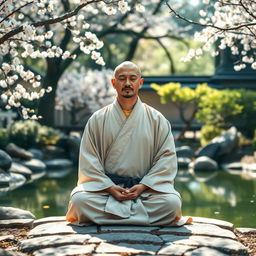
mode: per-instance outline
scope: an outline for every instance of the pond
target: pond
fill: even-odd
[[[234,223],[236,227],[252,227],[256,228],[256,179],[251,179],[238,175],[233,175],[223,171],[211,173],[197,174],[190,174],[186,171],[179,171],[175,185],[176,189],[181,193],[183,200],[183,215],[206,217],[221,219]],[[28,184],[20,188],[6,194],[0,198],[0,206],[11,206],[31,211],[37,218],[52,216],[58,216],[65,215],[69,198],[69,194],[76,183],[78,173],[74,170],[65,177],[60,179],[54,179],[45,177],[32,184]]]

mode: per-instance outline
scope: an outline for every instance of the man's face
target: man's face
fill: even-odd
[[[116,91],[117,91],[118,97],[125,98],[131,98],[137,96],[139,90],[142,86],[144,79],[140,76],[139,72],[136,68],[132,68],[124,67],[125,68],[120,68],[116,73],[114,78],[112,80],[112,84]]]

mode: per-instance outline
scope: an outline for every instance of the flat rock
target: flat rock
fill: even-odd
[[[96,225],[84,226],[78,226],[72,225],[66,221],[64,222],[48,223],[40,225],[39,225],[34,228],[29,232],[29,236],[36,236],[47,235],[70,234],[75,234],[79,233],[80,234],[84,234],[97,233],[97,227]]]
[[[52,217],[48,217],[37,219],[34,221],[33,226],[34,227],[42,224],[56,222],[64,222],[66,221],[66,217],[64,216],[50,216]]]
[[[236,238],[235,234],[232,231],[224,229],[212,224],[210,224],[192,223],[192,224],[181,226],[183,227],[164,227],[157,232],[162,233],[167,233],[179,235],[199,235],[212,236],[229,238],[234,239]]]
[[[160,245],[148,244],[142,244],[144,243],[138,244],[121,243],[119,243],[116,245],[124,247],[129,248],[135,249],[141,251],[141,253],[154,254],[158,251],[159,251],[161,247]]]
[[[42,171],[46,170],[46,166],[42,161],[38,159],[32,158],[32,159],[24,161],[22,161],[22,164],[26,166],[26,167],[30,169],[34,172],[35,171]]]
[[[0,220],[0,226],[1,228],[12,227],[12,228],[15,227],[27,227],[31,228],[33,225],[33,223],[34,219],[10,219],[6,220]]]
[[[21,209],[12,207],[8,207],[0,206],[0,220],[17,219],[35,219],[35,216],[30,212],[26,210]]]
[[[20,187],[26,183],[26,179],[23,175],[15,173],[9,173],[10,178],[9,182],[9,186],[7,187],[6,185],[4,188],[0,188],[0,194],[3,193],[3,194],[9,191],[11,191],[18,188],[19,187]]]
[[[231,230],[235,229],[234,228],[234,224],[230,222],[225,221],[211,218],[202,217],[198,217],[192,216],[193,222],[196,223],[213,224],[219,226],[219,227]]]
[[[65,149],[64,149],[61,147],[56,146],[52,145],[47,145],[43,150],[43,152],[45,159],[52,159],[61,158],[66,155]]]
[[[21,164],[16,162],[13,162],[9,170],[9,172],[16,173],[23,175],[27,180],[30,180],[31,179],[32,171],[28,168]]]
[[[189,146],[180,146],[182,147],[177,147],[176,150],[177,157],[180,158],[178,157],[188,158],[190,159],[194,157],[194,153],[193,149]]]
[[[91,255],[91,254],[94,250],[96,246],[91,244],[89,245],[68,245],[62,246],[55,248],[50,248],[42,249],[38,250],[33,253],[34,256],[64,256],[86,254]]]
[[[102,243],[97,247],[96,252],[97,253],[102,253],[103,255],[106,254],[108,255],[108,253],[124,253],[131,254],[142,255],[140,254],[146,251],[138,249],[132,246],[137,246],[134,244],[130,244],[127,246],[115,245],[107,243]]]
[[[9,143],[6,147],[5,149],[8,154],[12,157],[22,159],[28,160],[32,158],[33,157],[32,153],[18,146],[13,143]]]
[[[254,233],[256,234],[256,228],[245,228],[239,227],[241,228],[236,228],[236,232],[237,230],[238,232],[243,234]]]
[[[202,171],[209,172],[214,171],[218,169],[218,165],[217,162],[207,156],[201,156],[197,158],[196,157],[195,161],[190,163],[189,166],[191,168],[195,170],[196,171]]]
[[[0,149],[0,168],[5,171],[9,170],[10,166],[11,168],[12,159],[9,154],[8,154],[4,151]]]
[[[100,226],[100,228],[101,233],[102,232],[119,231],[132,231],[149,232],[160,229],[159,228],[159,227],[142,226],[124,225],[104,225]]]
[[[43,160],[44,156],[42,151],[38,149],[32,148],[28,149],[28,150],[33,156],[33,158],[41,160]]]
[[[247,251],[245,246],[240,243],[239,242],[232,239],[216,237],[202,236],[197,235],[185,236],[164,235],[159,236],[166,242],[170,243],[177,244],[202,247],[203,246],[212,248],[223,251],[224,252],[230,252],[238,254],[242,254],[246,252]]]
[[[157,254],[160,255],[172,255],[176,256],[185,255],[183,254],[190,250],[195,248],[197,247],[184,245],[175,244],[169,243],[171,244],[165,245],[159,250]]]
[[[46,175],[46,170],[41,170],[39,171],[33,171],[32,176],[31,174],[31,178],[28,183],[32,183],[37,180],[40,179]]]
[[[1,248],[0,249],[0,255],[3,256],[21,256],[25,255],[18,252],[13,251],[5,250]]]
[[[210,256],[226,256],[231,254],[227,254],[222,252],[218,250],[213,249],[206,247],[201,247],[194,250],[190,251],[189,251],[184,254],[184,256],[205,256],[203,255]]]
[[[73,162],[71,160],[67,159],[59,158],[60,159],[56,159],[48,160],[44,161],[45,165],[46,165],[47,169],[56,170],[63,169],[67,169],[73,166]]]
[[[0,188],[3,187],[9,187],[11,178],[10,174],[6,172],[2,171],[2,173],[0,170]]]
[[[230,163],[222,163],[221,165],[221,169],[223,169],[223,170],[228,172],[232,174],[236,174],[239,173],[237,174],[242,173],[240,172],[244,169],[243,168],[244,163],[240,162],[232,162]]]
[[[4,236],[0,236],[0,243],[2,241],[15,240],[15,239],[14,235],[6,235]]]
[[[68,168],[70,169],[48,169],[46,175],[47,173],[47,177],[52,178],[62,178],[68,175],[72,170],[72,168]]]
[[[158,236],[147,233],[126,232],[114,232],[112,233],[94,234],[92,239],[96,237],[98,239],[108,242],[123,242],[142,243],[161,244],[163,242]]]
[[[19,249],[24,252],[29,252],[44,248],[55,247],[71,244],[78,244],[82,245],[84,242],[88,241],[91,237],[92,236],[85,234],[86,235],[74,234],[72,235],[64,235],[66,236],[60,235],[56,235],[39,237],[23,240],[19,243]]]

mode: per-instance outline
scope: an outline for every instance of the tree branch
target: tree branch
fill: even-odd
[[[41,27],[43,26],[55,24],[65,20],[76,15],[82,8],[93,3],[101,2],[103,0],[92,0],[80,5],[77,7],[72,11],[56,18],[54,18],[46,20],[33,23],[31,25],[35,27]],[[0,44],[2,44],[6,41],[8,40],[15,35],[23,31],[23,26],[21,26],[7,33],[3,36],[0,39]]]

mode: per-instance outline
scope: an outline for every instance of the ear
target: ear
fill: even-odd
[[[140,78],[140,87],[138,88],[141,88],[144,82],[144,78]]]
[[[111,81],[113,87],[115,88],[115,82],[116,82],[115,78],[112,78]]]

